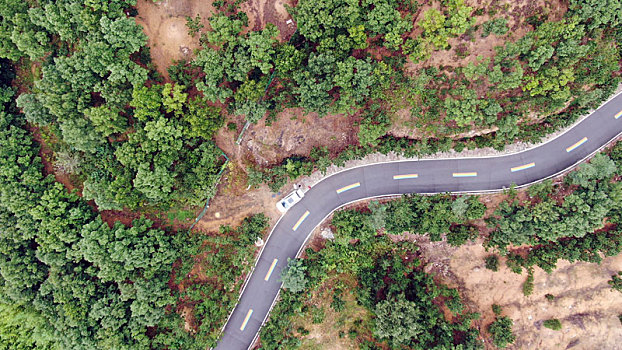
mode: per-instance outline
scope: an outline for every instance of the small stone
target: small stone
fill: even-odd
[[[217,218],[220,218],[221,216],[220,212],[217,212],[213,215]]]
[[[321,231],[321,237],[325,239],[334,239],[334,235],[332,231],[328,228],[327,228]]]

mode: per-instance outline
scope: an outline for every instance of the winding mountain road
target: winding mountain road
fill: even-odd
[[[414,193],[465,192],[478,192],[495,191],[510,187],[512,183],[523,186],[554,176],[574,166],[599,150],[622,133],[622,94],[618,94],[605,103],[585,119],[563,134],[537,147],[513,154],[490,157],[402,161],[374,164],[348,169],[323,179],[306,192],[305,197],[282,216],[273,229],[263,249],[251,275],[242,291],[241,298],[225,326],[223,335],[216,349],[221,350],[245,350],[252,345],[281,289],[280,275],[288,260],[296,256],[312,231],[332,212],[345,204],[365,198]]]

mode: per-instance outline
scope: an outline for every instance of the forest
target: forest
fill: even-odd
[[[393,152],[412,157],[446,151],[490,147],[499,150],[516,141],[534,142],[571,123],[611,95],[621,82],[622,1],[570,0],[559,17],[539,10],[529,14],[525,35],[513,36],[512,20],[495,1],[481,9],[464,0],[417,1],[405,0],[350,1],[336,0],[301,0],[285,9],[297,28],[287,38],[271,23],[251,28],[242,1],[214,1],[207,28],[199,17],[187,19],[188,32],[199,42],[190,59],[155,67],[135,0],[7,0],[0,2],[0,344],[0,349],[203,349],[214,346],[254,261],[255,243],[274,222],[259,209],[241,213],[238,222],[207,233],[156,219],[178,209],[197,213],[216,196],[230,157],[243,166],[245,189],[267,186],[276,194],[291,180],[372,154]],[[480,315],[468,310],[461,294],[424,271],[426,260],[415,244],[390,239],[408,232],[457,247],[481,237],[494,258],[502,257],[514,272],[528,271],[524,291],[529,294],[534,267],[553,272],[559,260],[597,262],[621,252],[620,217],[622,148],[617,146],[557,182],[546,182],[531,187],[525,196],[512,189],[491,215],[477,196],[413,196],[337,212],[330,222],[337,235],[321,249],[308,248],[303,259],[292,260],[283,278],[284,290],[274,312],[284,317],[271,318],[260,334],[262,349],[297,348],[309,329],[294,326],[296,317],[322,324],[324,310],[312,304],[321,292],[330,302],[330,312],[338,313],[355,308],[363,316],[351,319],[347,332],[360,348],[480,348],[482,335],[475,325]],[[322,117],[338,115],[355,130],[355,140],[337,149],[320,145],[274,162],[256,162],[238,154],[225,154],[224,134],[244,124],[268,127],[283,113],[293,109]],[[455,51],[457,60],[472,56],[464,42],[491,37],[501,40],[488,57],[480,56],[462,65],[436,64],[434,58]],[[512,320],[495,308],[495,321],[484,326],[498,347],[513,343]],[[391,132],[397,126],[414,131],[409,137]],[[611,286],[619,286],[619,277],[613,275]],[[546,327],[559,328],[552,318]],[[73,187],[56,180],[66,177]],[[398,109],[409,110],[399,118]]]

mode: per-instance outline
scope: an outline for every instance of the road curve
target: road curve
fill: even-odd
[[[332,212],[347,203],[366,198],[398,194],[453,192],[479,192],[499,190],[514,184],[521,186],[554,176],[572,167],[600,149],[622,132],[622,94],[618,94],[605,103],[585,119],[566,132],[548,142],[531,149],[508,155],[492,157],[403,161],[374,164],[348,169],[323,179],[306,192],[304,198],[281,217],[273,229],[244,288],[240,299],[224,328],[224,333],[216,348],[220,350],[247,350],[253,343],[281,288],[280,273],[287,263],[287,259],[295,257],[311,232]]]

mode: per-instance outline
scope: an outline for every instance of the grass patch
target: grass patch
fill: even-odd
[[[169,224],[172,224],[176,222],[174,221],[181,222],[188,222],[195,218],[196,216],[194,212],[190,210],[180,209],[173,209],[169,211],[166,214]]]
[[[350,274],[339,274],[330,278],[314,292],[310,299],[306,302],[304,308],[308,310],[291,320],[298,337],[302,340],[300,350],[333,349],[342,349],[358,348],[358,340],[362,337],[370,339],[369,329],[371,329],[371,314],[362,306],[357,303],[355,293],[357,286],[356,277]],[[338,304],[337,310],[333,309]]]

